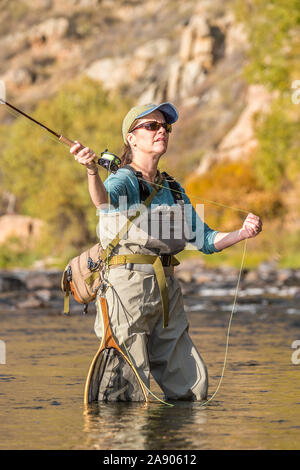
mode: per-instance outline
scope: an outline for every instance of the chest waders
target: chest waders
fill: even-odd
[[[97,309],[101,316],[103,336],[100,346],[91,364],[86,381],[84,395],[84,404],[100,401],[148,401],[147,394],[147,388],[141,379],[127,352],[121,349],[111,327],[106,296],[105,292],[107,288],[104,281],[100,287],[96,302]],[[163,319],[163,328],[168,327],[169,298],[165,270],[179,264],[178,260],[173,255],[163,255],[129,254],[113,255],[114,250],[130,228],[134,220],[140,215],[139,211],[133,216],[129,217],[126,224],[109,244],[101,255],[101,259],[108,269],[128,264],[143,265],[147,264],[152,265],[159,289]],[[139,185],[141,202],[145,207],[149,206],[160,187],[155,185],[151,193],[147,185],[138,179]],[[174,201],[181,199],[178,193],[173,192]],[[167,175],[165,174],[157,184],[162,184]],[[94,272],[91,276],[98,274]]]

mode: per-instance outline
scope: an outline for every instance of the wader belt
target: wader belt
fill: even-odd
[[[157,279],[162,304],[163,318],[163,327],[168,327],[169,303],[169,299],[166,281],[166,275],[164,267],[178,266],[179,262],[173,255],[163,255],[159,256],[151,255],[134,254],[122,255],[113,255],[113,251],[127,232],[134,220],[141,214],[138,210],[134,216],[130,217],[125,225],[114,239],[108,245],[101,255],[101,259],[106,266],[112,266],[134,264],[148,264],[152,265]],[[160,175],[160,181],[156,181],[157,185],[153,185],[154,187],[151,193],[143,203],[147,208],[150,205],[155,195],[160,188],[159,184],[163,183],[164,177]],[[90,277],[85,281],[89,283],[97,273],[92,273]]]
[[[152,264],[157,280],[162,303],[163,317],[163,327],[168,326],[169,300],[168,292],[164,267],[176,266],[180,263],[174,256],[168,255],[157,256],[153,255],[132,254],[124,255],[113,255],[114,249],[116,248],[120,241],[128,231],[133,222],[141,214],[138,210],[135,215],[130,217],[125,225],[102,253],[100,257],[104,265],[109,266],[136,264]],[[149,206],[164,180],[163,176],[159,175],[159,176],[153,185],[153,190],[143,203],[145,207]],[[92,282],[95,276],[99,275],[96,271],[84,281],[88,283]]]
[[[152,255],[134,254],[130,254],[126,255],[117,255],[112,257],[108,262],[108,266],[112,266],[132,264],[152,264],[157,280],[162,304],[163,318],[163,326],[164,328],[168,326],[169,304],[169,298],[164,267],[175,266],[179,264],[179,262],[175,256],[169,255],[156,256]]]
[[[136,271],[143,272],[150,275],[154,273],[153,265],[149,264],[145,264],[127,263],[128,264],[124,265],[124,269],[132,271]],[[165,275],[166,277],[173,276],[174,274],[174,267],[172,266],[163,266]],[[120,267],[117,265],[115,266],[110,266],[110,269],[116,267],[114,268]]]

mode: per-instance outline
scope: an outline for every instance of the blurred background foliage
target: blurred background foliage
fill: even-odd
[[[96,231],[97,220],[96,209],[91,202],[87,185],[86,169],[75,161],[68,148],[60,143],[55,137],[23,117],[18,117],[12,125],[1,128],[3,150],[1,158],[2,187],[16,196],[17,200],[16,212],[41,219],[45,222],[44,235],[35,250],[39,256],[53,256],[67,258],[86,246],[97,242]],[[41,102],[32,114],[34,118],[57,132],[91,147],[98,155],[108,147],[111,152],[119,153],[122,146],[122,139],[120,131],[120,124],[130,105],[125,99],[109,98],[106,93],[100,89],[99,84],[86,77],[67,84],[54,99]],[[107,177],[107,173],[104,169],[100,172],[103,180]],[[2,259],[5,265],[11,264]]]
[[[173,174],[184,186],[194,205],[204,202],[206,222],[215,229],[226,231],[238,229],[249,211],[263,217],[264,231],[255,241],[248,243],[248,256],[246,264],[252,267],[266,259],[279,261],[282,266],[300,267],[300,226],[298,222],[300,205],[300,157],[299,153],[300,125],[300,106],[292,102],[292,82],[300,78],[299,52],[300,48],[300,0],[254,0],[250,1],[238,0],[232,2],[237,20],[243,23],[249,37],[247,65],[244,70],[244,75],[249,84],[262,84],[275,94],[270,112],[266,115],[257,114],[255,118],[255,132],[259,145],[247,160],[231,162],[223,161],[216,164],[204,174],[197,175],[195,171],[204,153],[202,149],[188,151],[185,132],[181,133],[175,142],[177,155],[184,154],[185,158],[175,160],[167,156],[162,160],[161,168],[168,170],[171,166]],[[69,257],[75,255],[96,241],[97,215],[88,193],[85,168],[74,162],[69,150],[39,128],[23,118],[17,118],[13,124],[0,126],[1,164],[1,190],[13,193],[16,197],[16,212],[40,218],[45,222],[44,236],[30,254],[27,250],[17,251],[14,243],[0,250],[1,267],[12,266],[17,258],[25,265],[40,257],[52,256],[57,258],[57,265],[62,266]],[[74,80],[64,86],[54,98],[40,102],[32,114],[37,119],[71,139],[78,140],[94,149],[98,154],[106,148],[119,155],[122,147],[121,127],[122,119],[133,103],[123,96],[106,94],[97,83],[87,78]],[[239,264],[242,250],[237,246],[216,256],[204,257],[206,264],[220,263]],[[191,135],[197,135],[197,121],[189,118],[188,129]],[[100,174],[104,180],[106,173]]]
[[[270,89],[277,90],[284,92],[290,90],[291,82],[295,79],[299,78],[299,51],[300,39],[299,35],[300,17],[300,5],[298,0],[254,0],[248,1],[240,0],[236,0],[235,5],[235,9],[236,19],[241,22],[246,26],[249,40],[249,57],[250,61],[245,69],[245,73],[251,83],[262,83]]]
[[[296,0],[256,0],[250,1],[238,0],[234,2],[236,18],[244,24],[249,38],[248,63],[244,70],[244,75],[249,84],[262,84],[275,94],[269,114],[255,116],[255,134],[259,144],[257,149],[252,153],[247,161],[221,162],[204,174],[188,178],[186,187],[188,194],[219,202],[226,205],[251,211],[262,217],[264,224],[263,233],[252,243],[248,243],[248,265],[255,266],[266,259],[278,261],[281,266],[300,267],[300,228],[298,223],[300,206],[300,106],[292,102],[292,83],[300,77],[299,53],[300,49],[300,2]],[[227,208],[218,208],[207,205],[206,220],[213,227],[224,230],[231,230],[241,222],[246,214]],[[234,247],[228,252],[218,255],[219,260],[233,264],[234,252],[238,250]],[[217,261],[207,256],[206,263],[213,264]]]

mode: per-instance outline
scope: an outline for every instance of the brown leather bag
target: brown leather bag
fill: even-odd
[[[61,289],[65,292],[64,309],[64,314],[69,314],[69,294],[71,293],[76,301],[85,305],[83,313],[87,313],[87,307],[88,303],[95,299],[102,280],[102,272],[105,266],[104,259],[106,263],[112,254],[113,250],[118,244],[120,240],[126,234],[134,220],[140,215],[140,211],[137,210],[136,214],[129,218],[127,222],[115,238],[111,241],[106,249],[105,249],[98,243],[70,261],[64,270],[61,282]],[[160,188],[154,185],[154,188],[143,204],[146,208],[150,205],[155,195]]]
[[[69,314],[69,294],[71,293],[76,301],[82,304],[85,304],[84,313],[87,311],[87,304],[96,298],[97,292],[101,283],[101,272],[103,268],[103,264],[101,258],[101,254],[105,251],[99,242],[92,247],[71,260],[70,260],[63,273],[61,283],[61,287],[64,293],[65,291],[64,313]]]

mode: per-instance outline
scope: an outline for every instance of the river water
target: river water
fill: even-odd
[[[101,404],[85,408],[83,404],[83,391],[89,365],[98,347],[98,341],[93,332],[94,312],[82,317],[76,310],[70,317],[63,316],[57,309],[17,311],[3,308],[0,312],[1,318],[0,339],[6,343],[6,364],[0,364],[0,395],[1,449],[101,449],[109,450],[124,449],[144,450],[247,449],[300,449],[300,364],[292,363],[292,343],[300,338],[300,315],[296,301],[288,297],[243,297],[239,300],[233,317],[224,379],[215,398],[205,406],[195,402],[178,402],[171,408],[152,399],[149,404]],[[209,396],[216,390],[223,366],[227,328],[232,302],[232,296],[207,297],[195,295],[188,299],[186,308],[190,324],[190,334],[207,365],[210,379]],[[161,392],[152,380],[151,389],[162,398]]]

